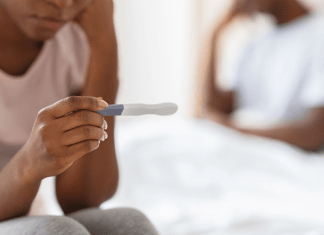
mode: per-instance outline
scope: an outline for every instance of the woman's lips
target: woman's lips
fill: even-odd
[[[66,22],[60,21],[56,21],[44,18],[35,17],[37,18],[35,19],[38,19],[42,25],[48,28],[57,29],[61,28],[64,24]]]

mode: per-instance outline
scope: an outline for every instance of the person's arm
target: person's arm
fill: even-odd
[[[302,120],[289,123],[282,124],[272,128],[266,129],[257,129],[241,128],[233,126],[233,128],[243,133],[255,135],[263,137],[275,139],[283,141],[309,151],[315,151],[319,149],[324,146],[324,110],[323,106],[318,108],[314,108],[310,111],[308,116]]]
[[[0,174],[0,222],[22,216],[26,216],[30,209],[32,203],[35,198],[40,186],[42,179],[35,179],[31,181],[26,177],[24,175],[24,163],[21,159],[21,154],[23,154],[23,146],[12,159],[1,169]]]
[[[211,31],[211,35],[207,36],[207,41],[203,44],[205,47],[201,59],[201,63],[199,69],[199,77],[203,78],[202,85],[202,92],[199,98],[203,104],[200,104],[202,109],[198,116],[228,126],[230,121],[230,115],[233,111],[234,107],[234,101],[235,95],[233,91],[224,91],[218,84],[213,81],[217,80],[217,75],[218,53],[215,51],[218,51],[219,37],[222,32],[236,16],[240,15],[244,15],[244,10],[238,3],[232,7],[227,15],[220,24],[217,25],[214,30]]]
[[[213,121],[221,123],[226,122],[228,114],[232,112],[233,106],[233,96],[232,92],[223,91],[218,85],[217,82],[215,85],[215,80],[217,80],[217,74],[215,66],[217,62],[217,53],[215,53],[218,40],[218,36],[222,30],[226,25],[224,22],[220,27],[215,30],[212,35],[208,37],[208,42],[203,45],[208,45],[205,50],[203,54],[203,59],[201,59],[202,64],[200,66],[200,70],[204,70],[201,76],[203,80],[202,87],[202,91],[201,95],[202,105],[201,103],[202,109],[201,116],[206,119],[210,119],[210,114],[213,114],[214,118]],[[207,63],[207,68],[203,68],[206,66]],[[217,118],[219,115],[219,119]]]
[[[64,213],[68,214],[75,211],[91,207],[99,207],[101,203],[111,198],[115,193],[117,189],[119,173],[117,164],[114,137],[115,117],[104,117],[108,125],[108,139],[100,144],[100,147],[95,151],[91,152],[74,162],[72,166],[56,177],[56,193],[58,201]],[[95,5],[90,9],[88,15],[79,21],[87,36],[90,47],[91,54],[89,68],[87,72],[86,82],[80,96],[86,96],[101,97],[110,104],[114,104],[116,100],[119,83],[117,75],[118,60],[117,55],[117,44],[113,21],[113,1],[98,1],[93,3],[106,5]],[[91,13],[98,16],[98,18],[91,16]]]

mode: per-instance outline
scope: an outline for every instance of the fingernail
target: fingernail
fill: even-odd
[[[105,119],[104,121],[105,125],[104,129],[105,127],[105,131],[108,127],[108,125]]]
[[[109,138],[108,137],[107,131],[106,133],[104,130],[105,139]]]
[[[103,98],[101,97],[97,97],[97,99],[103,100]]]
[[[108,103],[103,100],[98,100],[98,101],[100,108],[107,108],[109,106]]]

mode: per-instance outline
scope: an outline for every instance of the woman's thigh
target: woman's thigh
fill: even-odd
[[[41,216],[25,216],[12,219],[0,222],[0,235],[90,235],[90,234],[85,227],[75,220],[71,218],[64,216],[60,216],[45,215]]]
[[[114,209],[102,210],[99,208],[89,208],[71,213],[66,216],[70,217],[76,220],[84,226],[91,234],[102,235],[158,235],[157,231],[153,225],[146,216],[137,210],[129,208],[118,208]]]

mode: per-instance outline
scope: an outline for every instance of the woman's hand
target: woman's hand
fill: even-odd
[[[87,36],[88,40],[90,44],[99,42],[108,41],[113,36],[115,36],[114,24],[113,19],[113,0],[92,0],[86,8],[77,15],[73,22],[79,25],[85,32]]]
[[[84,96],[70,96],[55,103],[39,111],[30,136],[24,147],[24,176],[27,181],[31,181],[43,179],[47,177],[59,175],[71,166],[75,160],[92,151],[99,147],[100,141],[104,141],[107,133],[103,130],[107,128],[107,124],[102,115],[93,111],[101,110],[106,107],[101,106],[103,101],[94,97]]]

